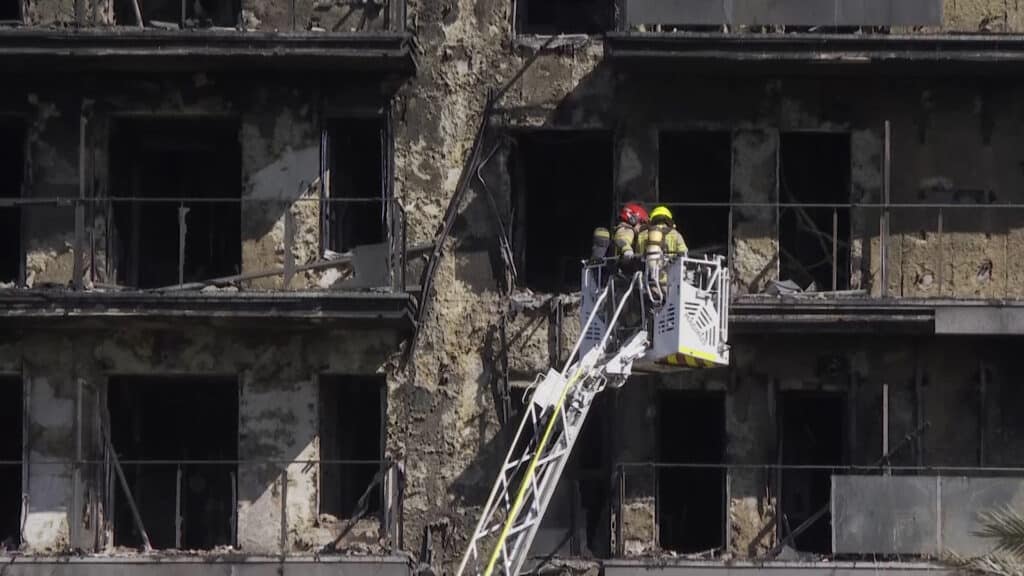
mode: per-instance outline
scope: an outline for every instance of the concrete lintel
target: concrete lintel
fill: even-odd
[[[415,306],[413,297],[407,292],[279,292],[269,293],[239,292],[185,293],[179,292],[161,293],[132,291],[118,292],[77,292],[61,290],[13,290],[0,290],[0,320],[15,319],[132,317],[159,318],[264,318],[368,322],[372,324],[389,323],[410,327]]]
[[[935,312],[935,333],[941,335],[1019,335],[1024,334],[1024,308],[1016,307],[988,306],[965,306],[938,307]]]

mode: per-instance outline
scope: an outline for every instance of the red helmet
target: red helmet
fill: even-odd
[[[649,218],[648,213],[642,205],[634,202],[630,202],[623,206],[619,214],[619,220],[632,226],[648,222]]]

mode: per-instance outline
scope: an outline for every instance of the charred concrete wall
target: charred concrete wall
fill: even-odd
[[[939,231],[939,208],[904,207],[889,213],[888,294],[907,297],[1018,297],[1013,279],[1020,273],[1011,258],[1022,222],[1016,212],[980,208],[986,204],[1018,202],[1015,161],[1016,107],[1012,102],[1017,87],[997,81],[977,90],[942,81],[910,81],[878,83],[865,80],[717,81],[705,78],[680,79],[679,89],[650,71],[631,75],[618,88],[618,101],[627,101],[634,94],[629,133],[623,135],[622,147],[649,151],[655,148],[659,131],[678,129],[723,129],[733,131],[732,202],[736,203],[732,229],[734,286],[740,293],[760,291],[765,280],[777,278],[779,250],[777,217],[773,209],[742,204],[782,202],[776,170],[780,135],[789,132],[837,132],[850,135],[850,203],[882,203],[885,121],[891,121],[891,204],[945,204],[942,235]],[[879,209],[850,209],[851,287],[880,292]],[[657,165],[649,161],[636,180],[619,192],[622,197],[641,197],[656,188]],[[640,99],[660,101],[658,105],[639,106]]]
[[[311,31],[321,33],[376,32],[390,28],[399,13],[386,3],[362,3],[356,4],[326,1],[300,0],[292,3],[246,0],[236,3],[203,3],[203,7],[208,9],[214,21],[204,23],[197,17],[192,4],[180,9],[179,2],[166,2],[139,3],[145,26],[176,30],[181,24],[179,14],[182,9],[186,10],[186,27],[194,28],[216,26],[222,29],[269,32],[300,32]],[[59,27],[80,24],[91,27],[139,27],[129,1],[119,0],[89,0],[77,2],[73,0],[22,0],[21,12],[25,23],[34,26]],[[151,19],[151,5],[160,8],[158,16]]]
[[[729,538],[725,553],[737,557],[762,557],[776,542],[778,464],[782,447],[778,436],[783,428],[779,396],[791,391],[838,394],[845,404],[845,451],[836,460],[854,466],[871,466],[882,456],[882,396],[886,385],[889,393],[889,433],[891,449],[926,422],[931,426],[903,446],[891,459],[892,466],[1021,466],[1018,447],[1024,440],[1024,429],[1005,418],[1005,408],[1015,401],[1013,366],[1008,355],[1016,340],[954,338],[938,339],[877,338],[870,342],[857,337],[823,338],[812,345],[800,337],[772,338],[743,337],[734,339],[734,367],[717,374],[666,376],[636,380],[614,394],[618,395],[617,435],[623,437],[617,456],[622,462],[643,463],[657,461],[656,448],[663,443],[688,441],[682,438],[659,438],[655,426],[658,416],[658,392],[663,390],[724,391],[726,398],[725,430],[707,430],[708,437],[724,433],[727,447],[723,464],[729,468]],[[627,555],[658,554],[653,467],[639,466],[625,468],[625,499],[622,503],[623,548]]]
[[[509,378],[528,381],[560,355],[554,310],[574,319],[577,310],[573,303],[526,297],[534,308],[503,304],[500,287],[504,273],[494,257],[497,218],[508,218],[514,198],[509,165],[513,150],[501,137],[525,128],[604,129],[615,131],[615,192],[617,200],[657,198],[657,134],[664,129],[718,129],[732,132],[733,265],[736,294],[759,292],[769,280],[778,278],[778,225],[776,211],[780,133],[816,131],[850,134],[850,202],[879,202],[883,187],[884,123],[892,122],[892,202],[925,202],[918,190],[936,176],[949,188],[998,187],[997,197],[1017,201],[1010,132],[1016,107],[1003,106],[1007,136],[993,136],[986,145],[980,106],[967,106],[983,93],[951,81],[848,78],[764,80],[690,76],[665,66],[616,71],[596,62],[600,46],[586,43],[542,54],[511,87],[484,148],[488,159],[463,203],[435,285],[434,303],[412,368],[394,392],[414,420],[437,423],[438,444],[418,449],[407,444],[412,425],[392,420],[392,443],[412,464],[406,527],[410,543],[428,530],[457,535],[442,546],[434,537],[436,557],[455,561],[504,445],[497,426],[504,372],[500,345],[503,329],[508,339]],[[442,135],[465,153],[474,124],[454,121],[483,106],[470,86],[490,87],[494,72],[514,69],[507,58],[492,60],[492,45],[477,45],[475,34],[462,36],[464,7],[459,18],[433,27],[420,20],[420,36],[431,39],[443,29],[449,40],[439,55],[441,66],[426,62],[422,74],[401,93],[398,104],[408,121],[398,126],[398,191],[415,220],[410,233],[426,236],[441,215],[441,203],[420,195],[420,190],[452,192],[459,164],[435,152],[443,147]],[[762,439],[776,424],[764,409],[771,398],[770,378],[759,381],[740,369],[716,385],[729,387],[729,457],[737,461],[770,461],[773,447]],[[774,505],[764,473],[736,472],[732,479],[730,550],[737,555],[758,556],[774,543]],[[851,287],[879,294],[878,210],[851,214]],[[643,553],[655,529],[649,522],[654,515],[640,494],[639,505],[627,504],[623,523],[638,531],[625,547]],[[913,278],[928,259],[890,248],[890,295]],[[985,258],[989,232],[967,231],[976,243],[958,242],[953,249],[946,224],[946,259],[969,263]],[[931,114],[943,115],[944,132],[963,135],[932,148],[918,130]],[[926,239],[918,225],[894,215],[890,229],[892,242]],[[903,369],[878,354],[860,363],[877,379],[895,377]],[[972,297],[980,293],[966,275],[955,285],[949,272],[942,295]],[[943,91],[944,103],[924,116],[909,103]],[[965,458],[975,450],[965,445],[945,453],[937,441],[929,458]],[[914,417],[910,405],[899,400],[892,412],[902,424]],[[963,156],[939,151],[967,141],[972,149]],[[799,379],[791,367],[780,366],[777,379]],[[490,21],[477,4],[472,12],[480,28]],[[1011,84],[992,88],[1009,99],[1017,89]],[[858,425],[877,433],[868,410]],[[1021,227],[1015,216],[1005,215],[1005,231]],[[641,414],[650,403],[637,400],[629,414]],[[561,341],[573,342],[575,332],[567,322]],[[792,351],[769,347],[782,359],[792,358]],[[858,450],[873,450],[880,442],[865,441]],[[747,354],[760,358],[759,344],[751,344]],[[420,108],[422,102],[448,102],[445,106]],[[985,158],[984,171],[975,170],[975,157]],[[938,295],[922,288],[905,296]],[[741,347],[736,356],[742,367],[747,361]],[[494,197],[498,215],[489,206],[488,194]],[[447,100],[449,90],[461,97]]]
[[[484,149],[488,161],[471,183],[438,272],[431,311],[421,329],[421,341],[413,363],[393,391],[395,402],[408,408],[401,421],[392,417],[388,442],[410,462],[406,526],[407,541],[414,548],[427,531],[455,538],[433,538],[435,556],[446,566],[455,561],[471,528],[504,445],[497,422],[504,374],[500,349],[503,317],[511,379],[528,380],[557,357],[558,341],[551,308],[542,296],[532,311],[505,304],[499,286],[504,274],[493,255],[498,218],[508,218],[513,202],[508,160],[512,152],[501,136],[525,128],[605,129],[615,131],[615,198],[654,200],[657,188],[657,133],[664,126],[725,129],[733,132],[732,200],[737,203],[733,228],[733,263],[737,293],[757,292],[778,273],[776,210],[762,205],[776,201],[778,137],[781,131],[837,131],[851,134],[851,201],[869,201],[881,197],[885,120],[906,139],[921,117],[907,108],[926,92],[964,93],[955,83],[856,79],[742,80],[689,76],[669,67],[616,71],[602,62],[599,42],[564,41],[542,54],[512,84],[495,118]],[[418,76],[401,91],[395,105],[403,121],[396,126],[396,191],[410,214],[410,235],[425,240],[436,229],[470,144],[485,92],[507,80],[534,52],[509,36],[508,5],[463,2],[452,5],[411,4],[420,43],[441,48],[423,53]],[[734,480],[734,547],[742,554],[757,555],[772,537],[772,527],[765,528],[774,504],[763,494],[761,477],[738,475]],[[766,392],[751,384],[730,397],[731,450],[754,458],[770,454],[760,439],[761,427],[774,425],[758,407]],[[852,287],[877,289],[877,215],[863,214],[854,219]],[[892,186],[904,199],[914,197],[920,181],[952,169],[969,185],[968,159],[943,156],[908,168]],[[973,142],[980,138],[979,117],[961,102],[947,102],[944,115]],[[894,138],[893,175],[922,147]],[[964,29],[977,29],[979,20],[967,24],[959,5],[947,10]],[[909,266],[889,267],[895,283],[913,274]],[[995,169],[1008,179],[1015,170],[1009,160]],[[423,433],[439,440],[427,446],[410,440]],[[566,319],[576,316],[572,304],[560,305]],[[569,326],[562,337],[570,343],[575,335]],[[1016,187],[1009,184],[1002,193],[1012,198]],[[498,214],[490,208],[487,196],[493,194]],[[966,287],[958,295],[974,294]]]
[[[345,523],[334,517],[319,514],[319,470],[305,461],[320,459],[318,379],[322,374],[382,374],[397,343],[389,331],[351,331],[280,324],[272,335],[242,326],[227,328],[198,323],[168,325],[159,322],[117,326],[88,322],[75,324],[63,336],[28,325],[6,328],[0,346],[0,372],[22,374],[27,387],[27,513],[24,531],[27,552],[64,554],[73,549],[113,550],[112,534],[105,531],[108,522],[103,471],[104,439],[101,427],[109,379],[122,375],[158,377],[220,375],[238,379],[238,478],[237,547],[248,554],[281,553],[281,526],[287,530],[286,553],[316,552],[340,537]],[[339,542],[339,550],[381,553],[390,544],[375,523],[364,523]],[[281,512],[288,510],[283,524]]]
[[[622,73],[601,62],[603,48],[598,40],[560,39],[516,78],[535,51],[511,33],[511,6],[506,1],[409,2],[409,25],[420,47],[418,76],[404,85],[390,105],[395,117],[395,192],[409,216],[410,243],[430,239],[456,186],[487,92],[515,78],[503,100],[485,149],[494,153],[465,200],[441,264],[416,353],[407,369],[391,369],[387,434],[388,455],[407,462],[406,549],[418,551],[424,534],[433,530],[436,563],[451,567],[469,534],[505,446],[498,417],[507,362],[511,379],[527,380],[566,353],[577,309],[573,302],[543,302],[511,310],[499,287],[502,272],[493,259],[495,218],[505,218],[512,203],[504,130],[526,128],[602,128],[615,132],[615,191],[617,199],[656,199],[657,135],[660,124],[728,129],[733,132],[734,258],[738,292],[757,292],[778,273],[775,210],[759,205],[776,199],[778,134],[786,130],[839,130],[852,134],[852,199],[876,200],[881,191],[882,123],[893,121],[894,193],[909,202],[933,178],[940,190],[994,188],[1000,200],[1012,200],[1017,183],[1015,87],[993,86],[993,95],[949,84],[836,80],[731,81],[662,71]],[[319,91],[302,83],[275,88],[259,82],[200,75],[69,90],[51,85],[5,97],[6,110],[25,115],[30,127],[28,196],[75,196],[79,193],[78,138],[84,108],[89,149],[87,188],[102,194],[106,186],[104,125],[119,114],[228,115],[240,118],[244,197],[283,200],[283,208],[243,210],[243,272],[283,263],[283,210],[291,210],[303,235],[294,250],[299,263],[311,257],[319,232],[317,215],[294,200],[318,195]],[[381,368],[383,360],[367,360],[396,350],[388,339],[348,338],[359,346],[375,339],[375,351],[324,347],[334,340],[297,335],[302,345],[262,334],[257,342],[237,343],[206,326],[184,340],[160,338],[162,328],[140,327],[109,333],[99,329],[92,338],[44,333],[5,343],[4,370],[23,371],[32,386],[33,460],[73,457],[71,419],[78,378],[87,380],[86,395],[100,395],[105,372],[242,372],[242,452],[258,456],[303,458],[312,453],[313,412],[302,399],[312,392],[317,371]],[[927,284],[927,272],[951,266],[942,295],[992,294],[971,282],[971,267],[988,258],[991,279],[1013,268],[1006,255],[1013,222],[1003,225],[1003,257],[988,231],[965,230],[963,269],[938,261],[938,248],[917,248],[923,223],[902,225],[897,213],[893,228],[906,247],[890,252],[891,292]],[[791,366],[756,370],[738,345],[736,377],[708,376],[729,394],[729,459],[759,462],[770,455],[770,380],[780,378],[802,381]],[[71,468],[66,466],[31,467],[30,547],[60,550],[74,533],[87,542],[90,528],[69,526]],[[63,208],[33,208],[26,228],[29,286],[70,281],[72,214]],[[772,506],[762,474],[737,475],[730,507],[736,553],[755,555],[771,536]],[[241,481],[240,541],[251,549],[277,545],[269,532],[280,507],[277,469]],[[1021,13],[1003,2],[947,0],[945,31],[1021,31]],[[292,16],[279,2],[244,2],[241,15],[245,30],[288,30]],[[874,287],[879,264],[872,215],[857,223],[859,287]],[[339,6],[298,2],[295,27],[344,30]],[[74,2],[27,2],[26,21],[42,27],[74,22]],[[641,550],[652,531],[642,504],[627,525]],[[289,466],[289,494],[310,495],[312,480],[301,466]],[[86,10],[95,26],[115,25],[113,6],[99,2]],[[297,526],[309,527],[314,516],[308,503],[297,496],[289,512]],[[970,447],[934,442],[935,459],[962,459]],[[93,213],[88,219],[96,247],[105,245],[106,220]],[[624,458],[644,458],[642,440],[628,439]],[[859,370],[874,375],[887,373],[860,354]],[[629,400],[630,414],[647,414],[648,402]],[[293,545],[319,539],[301,527]],[[951,142],[982,143],[964,155]],[[562,310],[564,333],[555,329],[552,310]],[[1012,291],[1014,272],[993,285]],[[315,287],[318,278],[306,276],[292,287]],[[277,279],[252,283],[256,288],[278,288]],[[748,358],[772,358],[755,345]],[[934,399],[937,418],[948,390]],[[494,194],[499,214],[491,210],[487,195]],[[953,130],[958,138],[940,139],[942,130]],[[865,410],[863,429],[875,430]]]
[[[350,4],[301,0],[291,5],[275,1],[244,0],[241,4],[241,12],[238,25],[246,30],[263,31],[311,30],[325,32],[371,31],[384,29],[392,16],[384,4],[372,3],[352,9]],[[1024,11],[1017,6],[992,0],[943,0],[943,26],[936,30],[905,30],[910,33],[921,32],[1010,33],[1024,31]],[[115,7],[115,0],[93,0],[79,3],[72,0],[22,0],[22,12],[25,22],[32,25],[57,26],[71,24],[80,21],[91,26],[136,26],[133,18],[117,18],[116,14],[122,11]]]
[[[237,123],[241,165],[237,188],[218,191],[218,196],[241,199],[241,262],[235,273],[281,270],[285,260],[285,247],[289,245],[296,267],[321,259],[320,199],[321,173],[330,176],[330,166],[321,167],[321,122],[359,110],[373,110],[386,115],[386,101],[374,90],[339,89],[320,99],[321,83],[284,81],[249,85],[242,80],[204,74],[172,76],[103,82],[95,89],[66,90],[52,85],[25,83],[22,90],[5,93],[0,111],[22,118],[27,126],[27,175],[22,187],[23,197],[40,199],[40,203],[23,208],[23,241],[25,248],[25,287],[65,287],[73,280],[75,233],[74,207],[54,201],[83,195],[91,201],[86,205],[83,250],[83,279],[86,287],[110,287],[119,283],[116,245],[127,232],[115,230],[115,212],[120,204],[103,201],[115,195],[112,172],[126,159],[111,156],[112,131],[119,123],[160,120],[225,121]],[[343,267],[341,272],[301,271],[292,280],[289,289],[327,288],[352,273]],[[282,275],[242,282],[241,289],[282,289]],[[291,241],[285,239],[286,212],[292,215]],[[186,241],[203,242],[204,238],[186,233]],[[378,79],[366,82],[384,91]]]

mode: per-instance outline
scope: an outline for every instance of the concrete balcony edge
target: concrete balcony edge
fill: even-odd
[[[700,561],[666,558],[608,560],[603,563],[605,576],[694,576],[735,574],[739,573],[753,575],[761,574],[810,576],[840,576],[862,574],[897,574],[903,576],[938,576],[955,572],[941,565],[918,561],[895,562],[887,561],[738,561]]]
[[[853,72],[860,70],[876,73],[890,69],[924,75],[940,75],[1001,73],[1024,67],[1024,35],[994,34],[844,34],[792,33],[788,34],[680,32],[676,33],[612,32],[606,35],[606,58],[625,63],[671,63],[675,65],[734,64],[736,68],[771,73],[808,69]]]
[[[201,576],[219,576],[223,575],[256,576],[286,575],[321,576],[344,574],[351,576],[407,576],[411,573],[410,560],[401,556],[279,556],[188,554],[141,554],[129,556],[36,556],[0,555],[0,560],[4,565],[4,573],[13,576],[73,575],[78,576],[160,576],[186,573]]]
[[[339,321],[377,325],[387,324],[402,329],[412,327],[416,302],[411,294],[404,292],[148,292],[137,291],[117,292],[78,292],[59,290],[0,290],[0,320],[23,319],[98,318],[288,319],[306,321]]]
[[[1024,301],[1003,300],[859,298],[843,299],[809,295],[795,298],[785,297],[742,296],[733,299],[730,310],[730,328],[737,334],[762,332],[783,333],[851,333],[884,332],[944,335],[980,335],[1001,336],[1024,335]]]
[[[123,70],[127,71],[237,69],[241,68],[290,70],[343,69],[381,71],[410,75],[415,72],[415,62],[411,46],[411,34],[395,32],[337,33],[282,33],[205,30],[172,31],[129,28],[63,30],[43,28],[0,28],[0,63],[9,71],[32,72],[37,65],[64,66],[94,70]]]

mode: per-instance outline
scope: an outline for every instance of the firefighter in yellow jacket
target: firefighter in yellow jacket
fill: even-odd
[[[671,211],[665,206],[658,206],[650,213],[650,223],[648,227],[640,232],[638,244],[639,251],[646,254],[649,244],[661,253],[673,255],[686,254],[688,249],[683,237],[676,227]]]
[[[658,206],[650,213],[650,223],[647,228],[640,232],[638,243],[638,249],[644,256],[647,272],[647,281],[651,291],[652,298],[659,304],[658,300],[662,299],[664,289],[667,283],[667,277],[663,271],[663,260],[665,255],[686,255],[688,251],[685,241],[675,225],[672,213],[666,206]]]

